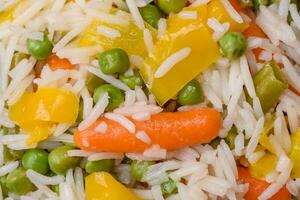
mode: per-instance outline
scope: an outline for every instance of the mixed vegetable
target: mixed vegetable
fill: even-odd
[[[107,76],[132,90],[140,89],[146,94],[152,94],[157,102],[165,111],[153,114],[145,120],[140,120],[129,117],[135,128],[134,132],[143,131],[149,137],[150,143],[143,141],[121,124],[104,116],[97,117],[96,121],[89,126],[82,129],[76,127],[87,113],[83,113],[83,107],[89,103],[70,89],[35,85],[30,92],[26,90],[15,104],[7,105],[9,118],[16,123],[21,130],[29,134],[26,144],[34,148],[26,150],[15,150],[3,145],[4,163],[21,160],[21,165],[0,179],[2,193],[5,197],[10,193],[22,195],[35,191],[36,187],[27,177],[26,170],[32,170],[45,176],[65,175],[69,169],[74,169],[79,166],[84,168],[86,200],[101,200],[139,200],[140,198],[118,181],[116,177],[115,165],[120,160],[106,159],[92,161],[84,158],[68,156],[68,152],[75,150],[122,153],[141,153],[156,145],[167,151],[172,151],[198,144],[208,144],[216,150],[223,139],[218,136],[223,129],[221,113],[216,108],[200,107],[201,103],[210,106],[207,102],[210,94],[206,94],[202,81],[198,76],[217,62],[220,58],[224,58],[229,62],[238,60],[249,51],[247,40],[252,37],[268,38],[253,19],[248,22],[239,22],[230,15],[221,0],[212,0],[207,4],[192,4],[185,0],[158,0],[138,9],[143,21],[144,31],[132,20],[127,21],[131,16],[128,12],[115,8],[107,14],[111,17],[121,16],[125,19],[115,23],[108,23],[104,20],[94,18],[78,38],[78,47],[82,48],[98,45],[104,49],[93,57],[97,62],[102,77],[89,73],[84,83],[93,105],[97,105],[108,94],[108,101],[105,111],[110,112],[125,104],[128,93],[104,79]],[[275,116],[274,109],[285,90],[291,87],[281,68],[281,63],[272,60],[264,63],[256,73],[252,75],[255,91],[264,114],[269,115],[260,134],[257,150],[264,150],[264,155],[254,163],[246,162],[247,168],[239,166],[238,171],[239,182],[249,184],[249,189],[244,198],[247,200],[256,199],[270,184],[265,181],[267,176],[274,172],[278,159],[276,150],[269,137],[274,131]],[[62,70],[77,71],[77,66],[71,60],[52,52],[56,41],[45,31],[42,39],[26,39],[26,53],[18,52],[14,54],[10,68],[15,68],[21,61],[32,57],[39,63],[46,64],[53,73]],[[65,144],[50,150],[35,147],[41,142],[52,137],[55,129],[62,124],[72,128],[67,130],[74,138],[74,144]],[[119,162],[129,164],[133,184],[147,188],[144,178],[150,168],[157,161],[144,161],[125,158]],[[269,0],[231,0],[227,2],[239,13],[256,15],[261,5],[271,5]],[[291,146],[288,157],[293,162],[292,178],[300,178],[300,129],[290,136]],[[163,196],[167,197],[177,193],[178,189],[176,181],[169,177],[160,186]],[[213,18],[222,24],[228,23],[228,30],[217,41],[213,35],[215,30],[207,22]],[[239,133],[234,124],[224,139],[230,149],[234,151]],[[12,20],[14,11],[22,1],[20,0],[4,11],[0,12],[0,22]],[[283,186],[271,199],[278,200],[291,199],[291,193]],[[98,31],[106,28],[115,30],[120,34],[114,37],[108,37]],[[259,62],[263,49],[255,47],[251,51]],[[154,44],[150,50],[145,41],[145,29]],[[157,34],[162,22],[166,22],[166,31],[161,35]],[[185,111],[176,111],[179,106],[185,107],[196,106],[196,108]],[[133,57],[143,60],[140,65],[133,62]],[[99,127],[105,123],[104,133],[99,133]],[[58,194],[58,185],[53,185],[51,189]],[[236,156],[240,166],[244,157]],[[184,13],[194,14],[183,18]],[[249,136],[243,142],[248,144]],[[251,98],[247,103],[254,104]],[[39,70],[37,78],[42,75]],[[229,112],[228,107],[223,110]],[[184,179],[178,181],[185,183]],[[182,59],[176,60],[178,56]]]

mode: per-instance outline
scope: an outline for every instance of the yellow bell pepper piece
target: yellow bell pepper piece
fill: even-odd
[[[57,88],[41,88],[35,93],[25,93],[21,99],[14,105],[10,107],[10,116],[12,120],[19,122],[44,121],[63,123],[75,123],[78,113],[79,100],[77,96],[72,92]]]
[[[14,12],[20,3],[22,1],[19,1],[21,0],[17,1],[9,7],[3,11],[1,12],[0,13],[0,23],[5,22],[3,21],[12,20],[13,18]]]
[[[141,68],[140,73],[149,88],[156,98],[156,99],[161,106],[170,99],[176,96],[177,92],[185,86],[190,81],[203,71],[220,57],[219,48],[216,42],[213,40],[210,32],[206,26],[206,20],[202,20],[203,15],[205,15],[207,8],[206,4],[202,6],[198,6],[186,8],[185,9],[197,11],[199,13],[197,19],[183,19],[176,15],[170,16],[168,23],[169,26],[164,36],[156,43],[153,51],[145,59],[144,66]],[[154,78],[155,73],[164,60],[174,53],[184,48],[190,48],[191,50],[190,55],[175,65],[162,77],[158,78]]]
[[[274,126],[275,116],[270,117],[272,118],[267,119],[267,120],[264,127],[263,132],[261,134],[259,142],[263,148],[268,150],[269,151],[274,154],[276,154],[276,152],[269,140],[269,134],[273,128]]]
[[[140,198],[135,195],[128,189],[112,177],[109,173],[105,172],[97,172],[91,174],[85,178],[85,180],[86,200],[141,200]]]
[[[277,162],[278,158],[274,155],[273,154],[267,153],[259,160],[255,163],[249,166],[249,169],[252,176],[259,179],[265,179],[266,175],[270,174],[273,170],[274,172]]]
[[[32,135],[27,142],[29,144],[33,144],[45,139],[52,133],[56,123],[67,123],[71,124],[75,122],[78,114],[79,106],[79,100],[77,96],[72,92],[57,88],[41,88],[35,93],[25,92],[18,102],[13,105],[9,107],[9,116],[13,121],[17,122],[22,129]]]
[[[292,134],[291,138],[291,142],[292,144],[290,154],[289,156],[293,164],[292,177],[295,178],[300,178],[300,129],[299,129],[294,133]]]
[[[138,27],[136,25],[132,19],[130,14],[123,11],[119,11],[124,15],[124,19],[128,19],[129,24],[121,25],[112,24],[103,22],[97,19],[93,20],[91,24],[87,28],[80,38],[79,46],[88,46],[99,45],[106,50],[113,48],[120,48],[126,51],[130,55],[138,55],[142,56],[146,52],[146,48],[145,43],[143,37],[143,31]],[[110,38],[100,34],[97,31],[97,27],[101,25],[112,28],[120,32],[120,37],[114,38]],[[148,28],[152,34],[154,40],[156,35],[156,30],[149,25],[145,24],[146,28]]]
[[[216,18],[219,22],[223,23],[228,22],[230,25],[230,31],[241,32],[242,32],[249,26],[245,23],[238,23],[234,20],[232,18],[227,11],[223,4],[220,0],[213,0],[209,3],[208,8],[208,18]]]

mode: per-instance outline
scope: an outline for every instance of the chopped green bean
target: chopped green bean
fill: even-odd
[[[253,79],[256,92],[257,95],[260,101],[262,108],[265,113],[269,111],[271,107],[272,107],[278,102],[279,98],[282,93],[288,86],[287,81],[284,75],[277,64],[272,61],[264,65],[262,69],[256,73]]]
[[[20,52],[16,52],[18,53],[15,53],[12,59],[11,65],[11,69],[13,69],[18,63],[24,59],[28,58],[29,56],[26,54]]]
[[[211,147],[212,146],[215,150],[217,148],[221,141],[221,138],[218,137],[216,138],[209,143]]]
[[[256,13],[259,9],[261,5],[267,6],[267,4],[268,6],[270,2],[268,1],[270,0],[252,0],[253,2],[254,7],[253,8]]]
[[[20,167],[9,173],[6,179],[6,185],[8,189],[9,192],[11,192],[15,193],[19,195],[23,195],[33,191],[35,188],[35,187],[26,176],[26,170],[22,167]]]
[[[153,164],[155,163],[152,161],[140,161],[134,160],[133,162],[132,160],[131,167],[131,173],[134,178],[138,181],[141,181],[143,177],[148,170],[148,167]]]
[[[225,140],[230,148],[230,149],[234,149],[235,147],[235,139],[237,135],[238,135],[237,130],[235,126],[233,126],[228,133],[227,138],[226,136]]]
[[[98,77],[94,75],[92,75],[88,77],[85,83],[87,88],[90,92],[94,92],[95,89],[101,85],[105,83],[105,81]]]
[[[139,87],[143,86],[143,81],[139,73],[135,71],[133,75],[127,75],[123,74],[119,76],[119,79],[129,87],[129,88],[134,89],[135,89],[136,86],[141,86]]]
[[[4,163],[9,163],[7,162],[15,161],[21,159],[24,153],[24,151],[22,150],[15,150],[8,148],[5,144],[4,146],[3,152],[4,156]]]
[[[103,159],[105,160],[93,161],[87,161],[85,165],[85,169],[87,173],[90,173],[103,171],[110,172],[112,170],[114,162],[114,160],[110,159]]]

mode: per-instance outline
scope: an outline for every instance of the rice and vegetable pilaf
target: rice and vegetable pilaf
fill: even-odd
[[[1,0],[0,6],[0,199],[12,200],[142,200],[189,200],[210,199],[283,200],[298,199],[300,194],[300,0],[84,0]]]

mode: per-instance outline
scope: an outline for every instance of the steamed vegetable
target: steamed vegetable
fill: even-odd
[[[158,7],[154,5],[149,4],[144,7],[140,8],[139,10],[141,14],[141,15],[146,22],[152,26],[152,27],[157,28],[158,23],[159,19],[164,17],[164,15]]]
[[[221,50],[222,54],[229,59],[233,60],[236,59],[240,58],[246,51],[247,49],[247,43],[244,37],[241,33],[237,32],[229,32],[225,34],[220,38],[219,43]]]
[[[267,153],[260,159],[255,163],[250,165],[249,170],[251,175],[256,178],[259,179],[264,180],[266,176],[275,170],[278,159],[276,156],[270,153]]]
[[[248,170],[245,168],[239,167],[238,170],[239,180],[243,183],[249,183],[249,189],[247,193],[245,194],[244,199],[247,200],[257,200],[260,195],[270,184],[264,181],[256,179],[257,178],[252,177]],[[273,196],[268,200],[290,200],[291,198],[291,196],[286,187],[282,187],[284,188],[281,188],[279,192],[278,192]]]
[[[178,103],[182,105],[190,105],[199,103],[203,101],[204,101],[204,93],[202,88],[200,84],[197,80],[192,80],[182,89],[179,91],[178,96]]]
[[[47,138],[51,134],[56,123],[66,123],[71,124],[75,122],[78,114],[79,101],[77,96],[72,92],[57,88],[40,88],[34,93],[29,92],[25,92],[21,98],[13,105],[9,107],[9,117],[14,121],[18,123],[21,128],[31,134],[28,143],[31,144],[38,142]]]
[[[132,160],[131,167],[131,174],[137,181],[141,181],[143,177],[148,170],[148,167],[153,164],[155,163],[152,161],[142,161],[134,160],[133,162]]]
[[[161,184],[162,193],[165,195],[170,195],[175,193],[179,190],[177,190],[176,182],[172,179],[170,177],[168,181]]]
[[[109,172],[111,171],[113,167],[114,161],[110,159],[103,159],[105,160],[91,161],[87,161],[85,165],[85,169],[87,173],[90,173],[104,171]]]
[[[89,175],[85,178],[85,182],[86,200],[136,200],[140,200],[140,198],[133,194],[131,190],[128,189],[112,177],[112,175],[106,172],[96,172]]]
[[[184,8],[183,10],[196,11],[198,15],[196,19],[183,19],[177,15],[169,15],[167,32],[161,39],[157,41],[151,54],[145,58],[144,66],[142,67],[140,72],[142,77],[148,86],[149,89],[156,98],[157,102],[162,105],[172,98],[190,81],[203,71],[211,64],[216,61],[220,56],[217,43],[213,39],[209,30],[206,26],[206,20],[207,8],[207,5],[197,6]],[[165,74],[160,78],[155,77],[155,73],[163,62],[169,57],[175,53],[183,49],[184,48],[190,48],[190,52],[187,57],[177,63]]]
[[[151,116],[151,119],[144,121],[136,121],[132,120],[136,127],[136,130],[142,130],[146,132],[151,139],[152,144],[146,144],[136,138],[135,134],[133,134],[116,122],[105,118],[101,118],[88,128],[82,131],[75,131],[74,138],[76,145],[82,149],[85,150],[116,152],[142,152],[153,144],[157,144],[162,148],[169,150],[177,149],[195,144],[204,143],[209,142],[217,136],[220,128],[220,115],[216,110],[208,108],[202,108],[184,112],[164,113],[155,114]],[[107,125],[107,132],[99,134],[95,129],[101,122],[105,122]]]
[[[129,58],[126,52],[122,49],[118,48],[114,48],[101,53],[100,54],[98,58],[99,65],[102,72],[106,74],[124,73],[125,72],[128,70],[130,64],[129,62]]]
[[[73,69],[74,67],[68,59],[64,58],[60,58],[54,54],[50,56],[47,60],[47,62],[51,70],[64,69]]]
[[[50,40],[49,40],[47,35],[45,34],[43,38],[43,40],[41,40],[27,39],[26,44],[27,49],[30,54],[35,58],[39,60],[45,59],[49,57],[52,53],[53,45]]]
[[[75,149],[69,146],[59,146],[50,152],[49,157],[48,157],[50,169],[55,173],[58,174],[64,174],[66,173],[68,169],[74,168],[79,165],[80,159],[81,158],[75,157],[69,157],[67,153],[70,150]]]
[[[29,193],[27,192],[31,192],[36,189],[35,188],[33,184],[31,182],[27,177],[26,174],[26,170],[22,167],[20,167],[14,170],[15,171],[10,172],[6,178],[6,186],[9,192],[11,192],[19,195],[23,195]]]
[[[260,101],[262,108],[265,113],[278,102],[280,96],[283,92],[288,87],[287,80],[277,64],[273,62],[268,62],[270,63],[265,64],[261,70],[256,73],[253,79],[256,92],[257,95]]]
[[[158,0],[157,3],[159,7],[164,13],[168,14],[173,13],[177,13],[181,11],[184,7],[186,3],[186,0]]]
[[[45,174],[48,172],[49,168],[48,158],[48,154],[45,150],[39,149],[31,149],[26,151],[22,158],[22,164],[23,166],[26,170],[31,169],[41,174]]]
[[[108,84],[105,84],[100,86],[96,89],[95,89],[93,97],[94,102],[97,103],[100,98],[106,93],[108,94],[109,98],[109,103],[106,109],[107,110],[112,110],[117,107],[122,103],[123,103],[125,97],[124,96],[123,92],[118,88],[112,85]]]
[[[117,14],[121,15],[123,19],[121,25],[109,23],[96,19],[91,22],[91,23],[80,37],[79,46],[88,46],[99,45],[105,49],[103,50],[107,50],[115,48],[120,48],[127,52],[128,55],[138,55],[143,56],[146,52],[146,48],[145,43],[143,37],[143,31],[136,25],[132,19],[130,14],[120,10],[113,10],[111,14],[113,18]],[[99,26],[103,26],[117,30],[120,34],[120,36],[115,38],[110,38],[103,35],[99,34],[97,30]],[[156,35],[156,30],[146,23],[145,26],[151,31],[152,36],[154,40]]]
[[[142,87],[143,85],[143,81],[139,73],[137,72],[135,72],[131,75],[123,74],[119,76],[119,80],[126,84],[130,89],[135,89],[135,87]]]

